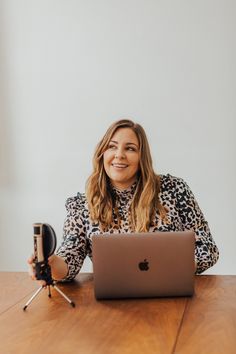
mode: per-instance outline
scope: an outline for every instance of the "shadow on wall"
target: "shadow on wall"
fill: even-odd
[[[4,13],[2,3],[0,6],[0,59],[1,57],[0,66],[0,140],[0,247],[1,251],[0,270],[2,270],[2,265],[9,258],[9,253],[6,244],[6,238],[9,238],[9,233],[8,229],[13,220],[12,213],[14,214],[12,207],[13,202],[12,197],[14,194],[16,182],[16,169],[13,139],[11,121],[12,123],[12,115],[10,109],[11,106],[10,101],[10,83],[8,63],[7,30],[5,23]]]
[[[0,6],[0,56],[1,60],[0,65],[0,78],[1,76],[0,85],[0,185],[1,195],[3,196],[7,190],[13,186],[14,182],[14,157],[13,144],[11,134],[11,128],[10,124],[11,122],[10,101],[9,96],[10,87],[8,75],[8,69],[7,64],[8,60],[7,45],[6,41],[7,36],[3,36],[6,32],[4,17],[4,9],[2,3]],[[4,198],[1,198],[1,203],[3,203]],[[0,215],[2,216],[2,212]]]

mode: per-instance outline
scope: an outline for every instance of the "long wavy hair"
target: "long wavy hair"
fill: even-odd
[[[114,225],[114,212],[119,222],[120,219],[116,205],[114,193],[112,193],[112,187],[104,168],[103,154],[107,149],[110,141],[117,130],[121,128],[129,128],[133,130],[137,137],[139,142],[139,154],[140,158],[139,165],[139,169],[137,173],[137,183],[134,195],[130,207],[130,226],[132,231],[141,232],[147,232],[152,224],[154,219],[155,213],[158,212],[161,219],[165,219],[167,212],[165,208],[159,201],[160,185],[160,177],[153,171],[152,160],[149,145],[145,132],[141,125],[127,119],[122,119],[112,124],[96,147],[93,159],[93,171],[86,183],[86,196],[90,213],[90,217],[93,222],[98,222],[104,232]]]

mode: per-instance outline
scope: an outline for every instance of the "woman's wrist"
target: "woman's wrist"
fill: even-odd
[[[57,280],[61,280],[65,278],[67,276],[68,272],[68,266],[62,257],[54,254],[53,255],[49,257],[49,264],[51,268],[52,276],[53,279]]]

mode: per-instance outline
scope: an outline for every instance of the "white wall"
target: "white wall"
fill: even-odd
[[[219,274],[236,274],[236,263],[234,255],[236,247],[235,234],[236,229],[234,200],[236,195],[235,180],[235,61],[235,30],[236,2],[228,0],[209,1],[109,0],[93,1],[59,0],[1,0],[0,19],[1,50],[0,76],[1,103],[0,110],[0,237],[1,247],[0,270],[27,270],[26,259],[32,252],[32,222],[49,222],[55,229],[60,242],[65,214],[64,203],[67,197],[84,190],[84,184],[91,171],[91,160],[95,146],[111,122],[122,117],[129,117],[143,125],[150,140],[156,170],[161,173],[169,173],[184,178],[192,189],[211,227],[212,233],[220,250],[220,261],[208,272]],[[82,270],[90,270],[91,266],[88,260]]]

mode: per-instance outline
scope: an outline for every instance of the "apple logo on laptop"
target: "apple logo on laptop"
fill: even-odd
[[[145,271],[149,270],[149,261],[148,263],[147,259],[143,259],[145,260],[143,261],[138,264],[139,268],[141,271]]]

